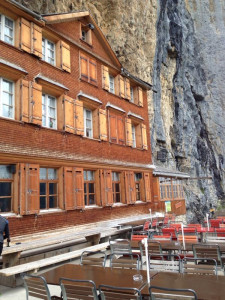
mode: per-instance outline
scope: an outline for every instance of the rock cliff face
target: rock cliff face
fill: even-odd
[[[168,157],[164,167],[175,168],[188,173],[196,179],[190,179],[185,185],[187,200],[188,218],[194,221],[201,220],[207,211],[211,202],[215,206],[225,205],[225,197],[224,193],[225,187],[224,173],[225,169],[225,101],[223,96],[225,92],[225,73],[223,69],[225,62],[225,29],[225,5],[224,0],[97,0],[90,1],[80,0],[43,0],[37,1],[17,0],[30,9],[43,13],[67,12],[82,10],[89,10],[106,36],[122,64],[131,72],[146,81],[153,83],[155,92],[149,94],[149,112],[153,155],[155,164],[162,165],[157,159],[157,151],[163,148],[168,151]]]

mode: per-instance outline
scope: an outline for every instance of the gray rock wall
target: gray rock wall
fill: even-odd
[[[95,19],[122,63],[131,72],[146,81],[153,82],[156,93],[149,93],[149,111],[153,156],[156,164],[161,164],[157,159],[157,151],[165,147],[168,152],[168,158],[164,166],[175,168],[188,173],[195,178],[186,182],[185,187],[189,220],[201,220],[207,211],[210,203],[216,206],[224,204],[225,198],[224,194],[225,184],[224,176],[225,160],[225,137],[224,130],[225,124],[224,117],[225,73],[223,69],[225,62],[225,29],[224,0],[71,0],[41,0],[37,1],[17,0],[29,8],[42,13],[67,12],[88,9]]]

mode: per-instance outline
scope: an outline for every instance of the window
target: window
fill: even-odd
[[[140,173],[135,173],[135,184],[136,196],[136,200],[139,201],[141,200],[141,187],[140,182],[141,184],[142,174]]]
[[[87,33],[83,28],[82,30],[82,34],[81,38],[83,41],[87,41]]]
[[[13,180],[13,176],[11,170],[11,166],[4,165],[0,165],[0,212],[8,212],[12,211],[12,192]]]
[[[93,134],[92,117],[92,111],[88,109],[84,108],[84,136],[91,138],[93,138]]]
[[[109,75],[109,90],[111,93],[115,93],[115,78],[111,75]]]
[[[113,201],[115,203],[119,203],[121,202],[120,187],[120,173],[116,172],[112,172],[112,185]]]
[[[88,170],[84,170],[83,174],[84,178],[84,198],[85,206],[94,205],[95,203],[95,183],[94,176],[95,172],[93,171]]]
[[[40,209],[58,208],[58,184],[57,169],[51,168],[40,168]]]
[[[136,133],[135,126],[136,125],[132,124],[132,147],[134,147],[135,149],[136,145]]]
[[[12,45],[14,44],[14,21],[5,16],[0,14],[0,39],[3,41]]]
[[[167,178],[161,177],[159,179],[160,184],[160,188],[161,200],[168,199],[172,199],[170,200],[177,199],[184,199],[184,195],[182,181],[180,180],[176,180],[171,178]]]
[[[134,90],[132,86],[130,88],[130,102],[134,103]]]
[[[45,38],[42,38],[42,59],[47,62],[53,65],[55,65],[55,43],[52,42]]]
[[[2,78],[0,78],[0,115],[3,117],[14,119],[14,83],[6,79]]]
[[[57,128],[57,123],[56,119],[57,113],[57,102],[55,97],[46,94],[42,94],[42,126],[55,129]]]
[[[91,24],[86,24],[88,25],[81,25],[81,40],[82,40],[87,43],[91,45],[92,43],[92,31],[94,28],[95,27]]]

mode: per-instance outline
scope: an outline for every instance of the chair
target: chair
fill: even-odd
[[[158,254],[163,254],[162,249],[160,242],[151,240],[148,240],[148,254],[146,255]],[[145,246],[141,243],[143,242],[139,242],[140,251],[141,255],[141,262],[142,266],[143,264],[144,259],[142,259],[146,256],[145,250]]]
[[[167,234],[158,233],[154,233],[151,237],[152,239],[160,242],[166,241],[168,242],[172,241],[172,237],[171,233]]]
[[[94,300],[98,300],[97,290],[96,287],[95,283],[91,280],[75,280],[64,278],[60,278],[60,284],[62,292],[63,298],[63,300],[78,300],[76,299],[83,300],[90,299]]]
[[[191,243],[193,244],[198,242],[198,236],[196,235],[191,235],[187,234],[189,235],[184,234],[184,239],[185,243]],[[181,242],[183,241],[183,236],[182,234],[178,234],[177,239],[180,243]]]
[[[210,226],[215,228],[219,228],[221,226],[219,225],[223,223],[223,219],[210,219],[209,222],[210,222]]]
[[[217,232],[217,237],[225,237],[225,228],[219,227],[221,228],[215,228],[216,234]],[[225,224],[219,224],[221,225],[225,225]]]
[[[193,244],[192,246],[193,250],[194,258],[198,259],[204,259],[206,263],[212,261],[210,260],[215,259],[218,265],[219,263],[222,269],[223,267],[223,262],[221,256],[221,252],[219,246],[215,244],[214,245],[198,244]]]
[[[205,275],[217,275],[217,263],[215,259],[208,259],[209,263],[210,264],[205,264],[204,261],[206,260],[202,259],[188,258],[184,258],[182,261],[182,273],[192,274]]]
[[[142,300],[141,291],[135,288],[117,287],[106,285],[101,285],[100,284],[99,289],[101,300],[119,300],[117,299],[123,300],[127,299],[132,300]]]
[[[205,236],[205,242],[208,243],[213,243],[211,244],[216,243],[225,243],[225,232],[222,232],[222,234],[219,230],[218,232],[210,233],[206,233]]]
[[[167,272],[173,272],[180,273],[182,268],[181,267],[181,260],[179,255],[170,255],[172,254],[164,255],[166,254],[161,255],[157,254],[157,255],[152,254],[154,255],[150,255],[149,258],[150,271]]]
[[[164,235],[169,234],[171,234],[172,238],[172,240],[177,240],[177,232],[176,228],[168,227],[164,227],[166,228],[162,228],[162,232]]]
[[[195,291],[191,289],[176,289],[153,286],[150,286],[149,290],[150,298],[152,300],[159,300],[163,299],[170,300],[197,300],[197,296]]]
[[[83,253],[82,251],[80,262],[81,265],[86,265],[101,266],[105,267],[106,260],[107,258],[106,254],[102,252],[98,252],[84,251]],[[102,256],[100,257],[96,257],[95,254],[97,254],[98,253]]]
[[[53,299],[62,299],[61,297],[53,296],[50,295],[50,292],[46,281],[44,277],[40,276],[30,275],[23,274],[21,276],[24,282],[24,284],[26,291],[26,299],[28,300],[30,295],[31,296],[40,299],[50,300]]]
[[[140,256],[135,254],[134,255],[130,254],[129,256],[129,254],[124,257],[118,257],[118,255],[114,254],[110,256],[110,267],[112,268],[129,269],[134,269],[139,270],[140,268]]]
[[[132,249],[130,243],[130,241],[125,239],[116,239],[118,240],[110,241],[110,246],[111,254],[132,254]]]

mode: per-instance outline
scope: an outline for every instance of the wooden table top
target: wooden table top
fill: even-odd
[[[198,275],[193,274],[184,274],[168,272],[160,272],[153,277],[150,282],[151,285],[162,287],[182,289],[192,289],[196,292],[198,300],[225,300],[225,276]],[[149,295],[149,287],[147,284],[141,291],[143,295]]]
[[[118,225],[125,226],[138,226],[145,225],[143,224],[147,221],[149,221],[149,219],[143,219],[139,220],[136,220],[127,222],[121,223]]]
[[[41,274],[46,280],[48,284],[52,284],[57,285],[59,284],[59,279],[63,277],[64,278],[76,279],[81,280],[93,280],[98,288],[99,284],[111,285],[121,287],[131,287],[135,288],[140,289],[146,284],[147,280],[147,275],[146,271],[140,270],[141,271],[126,269],[121,269],[106,267],[105,268],[101,267],[94,266],[88,265],[86,266],[70,264],[66,264],[56,268],[47,272]],[[141,281],[134,281],[132,276],[139,273],[144,277]],[[151,277],[155,276],[158,273],[155,271],[151,272]]]

